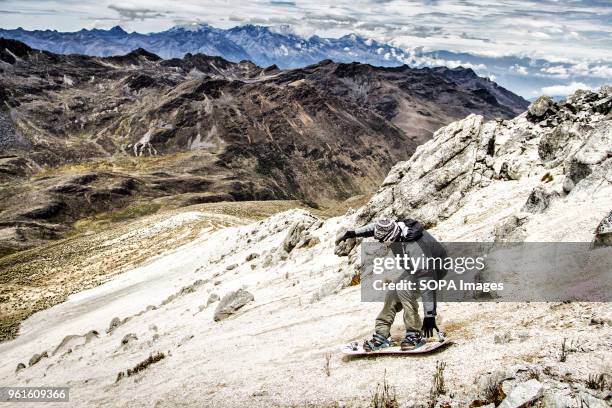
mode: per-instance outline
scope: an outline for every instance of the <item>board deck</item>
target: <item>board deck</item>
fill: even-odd
[[[413,350],[406,351],[402,351],[399,346],[390,347],[375,351],[368,352],[363,349],[362,345],[358,345],[356,351],[351,344],[345,344],[340,347],[341,352],[347,355],[353,355],[357,356],[364,355],[403,355],[426,354],[451,344],[450,340],[446,339],[443,341],[431,341]]]

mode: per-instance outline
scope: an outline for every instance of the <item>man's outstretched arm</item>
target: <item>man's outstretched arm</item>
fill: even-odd
[[[341,236],[336,240],[336,244],[337,244],[347,239],[359,237],[370,237],[374,236],[375,223],[371,223],[353,230],[348,230]]]

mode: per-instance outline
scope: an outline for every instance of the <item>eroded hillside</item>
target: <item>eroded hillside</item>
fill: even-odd
[[[0,145],[0,174],[4,186],[0,195],[2,251],[8,253],[35,245],[38,241],[65,235],[75,221],[99,213],[140,206],[155,198],[176,196],[176,202],[194,203],[237,200],[299,199],[312,204],[324,205],[374,190],[395,162],[408,158],[417,146],[441,126],[470,113],[507,119],[525,110],[526,101],[466,68],[383,68],[360,64],[338,64],[327,60],[301,69],[260,68],[249,62],[231,63],[221,58],[187,54],[184,58],[164,60],[142,49],[123,56],[104,58],[56,54],[35,50],[14,40],[0,40]]]

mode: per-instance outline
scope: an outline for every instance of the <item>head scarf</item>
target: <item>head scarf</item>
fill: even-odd
[[[381,219],[376,222],[374,230],[374,237],[378,240],[382,242],[391,242],[395,241],[399,238],[401,231],[400,226],[395,221],[388,219]]]

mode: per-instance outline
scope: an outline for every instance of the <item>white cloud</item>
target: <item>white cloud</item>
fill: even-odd
[[[533,32],[532,31],[531,36],[537,39],[549,39],[552,37],[548,34],[543,32]]]
[[[604,65],[601,65],[590,68],[591,75],[598,77],[612,79],[612,67],[610,66]]]
[[[612,66],[604,64],[592,65],[585,63],[580,63],[567,66],[557,65],[540,68],[541,73],[550,75],[558,78],[583,77],[612,78]]]
[[[612,60],[609,17],[612,10],[612,3],[600,0],[545,1],[531,0],[517,0],[498,2],[491,0],[399,1],[365,0],[335,0],[330,8],[329,3],[312,0],[259,0],[248,2],[220,0],[182,0],[178,3],[167,0],[0,0],[4,14],[0,13],[0,28],[57,29],[61,31],[74,31],[95,26],[108,28],[127,21],[131,30],[142,32],[153,32],[168,29],[180,20],[198,19],[217,27],[226,28],[241,23],[256,23],[266,25],[289,24],[301,35],[309,37],[315,34],[321,37],[339,37],[353,32],[380,42],[393,42],[400,48],[423,46],[429,49],[474,53],[484,55],[506,55],[539,57],[558,62],[565,61],[574,63],[585,60],[598,65]],[[46,12],[53,3],[54,15]],[[231,3],[231,14],[227,9]]]
[[[577,90],[581,89],[586,90],[591,90],[592,88],[584,83],[576,82],[571,82],[570,84],[564,85],[557,85],[545,87],[541,88],[541,93],[546,95],[555,96],[565,96],[573,93]]]
[[[436,58],[426,55],[418,55],[412,50],[407,50],[406,53],[398,54],[392,49],[394,57],[408,65],[417,66],[427,66],[431,67],[440,66],[445,66],[451,68],[463,67],[464,68],[469,68],[475,71],[483,71],[487,70],[487,66],[484,63],[476,64],[459,60],[449,60],[440,58]]]
[[[523,66],[516,64],[514,64],[511,68],[510,66],[510,70],[516,72],[517,74],[527,76],[529,73],[527,68]]]
[[[568,78],[568,69],[563,66],[559,65],[557,66],[552,66],[544,68],[541,69],[541,72],[564,78]]]

